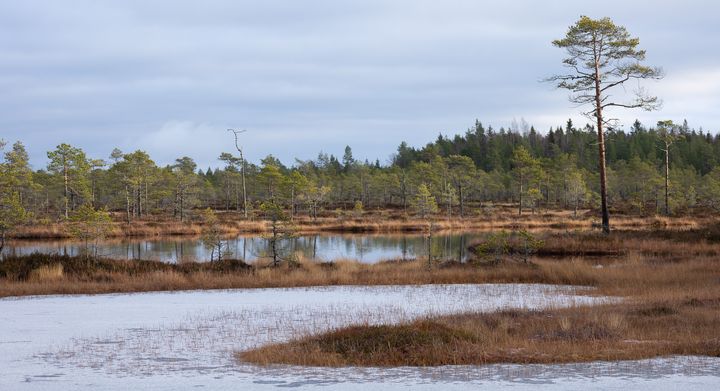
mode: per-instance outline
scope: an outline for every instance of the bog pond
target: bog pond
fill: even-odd
[[[432,239],[420,234],[387,234],[381,235],[359,234],[329,234],[301,235],[280,241],[280,245],[282,253],[300,255],[305,258],[321,261],[332,261],[342,259],[355,260],[367,263],[373,263],[384,260],[426,258],[430,247],[434,257],[442,259],[449,258],[463,261],[468,257],[467,247],[482,235],[478,233],[452,233],[434,235]],[[173,263],[210,260],[210,250],[205,247],[199,238],[166,237],[149,239],[105,240],[98,245],[98,254],[104,257],[119,259],[135,259],[156,260]],[[3,254],[29,254],[34,252],[79,255],[85,247],[79,242],[50,240],[34,241],[11,241],[8,245]],[[225,240],[227,256],[251,262],[268,256],[270,252],[270,244],[268,239],[261,236],[241,236]]]
[[[0,390],[121,390],[134,389],[173,390],[206,389],[220,390],[307,389],[440,389],[459,390],[507,386],[522,390],[553,389],[648,389],[718,389],[720,359],[684,357],[614,363],[595,363],[564,365],[503,365],[418,368],[311,368],[285,366],[260,367],[236,361],[233,352],[356,323],[389,324],[431,315],[516,308],[541,308],[600,303],[611,299],[586,295],[588,291],[572,287],[530,284],[467,284],[459,285],[384,286],[373,287],[356,286],[141,293],[129,294],[29,297],[0,299]]]

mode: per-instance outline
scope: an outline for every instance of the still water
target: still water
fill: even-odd
[[[467,247],[482,235],[475,233],[433,235],[430,247],[427,236],[410,234],[398,235],[367,235],[363,234],[305,235],[283,240],[280,244],[282,254],[286,257],[292,254],[320,261],[330,261],[346,259],[369,263],[388,260],[422,258],[426,260],[429,246],[434,257],[440,259],[466,260],[468,255]],[[156,260],[172,263],[210,260],[211,251],[205,247],[199,238],[163,238],[148,240],[110,240],[100,243],[97,251],[100,256],[117,259],[139,259]],[[225,251],[227,256],[251,262],[268,258],[270,251],[270,244],[268,239],[258,236],[241,236],[225,240]],[[75,255],[81,254],[85,246],[81,243],[66,241],[46,241],[14,241],[4,250],[4,255],[14,254],[19,255],[36,252]]]

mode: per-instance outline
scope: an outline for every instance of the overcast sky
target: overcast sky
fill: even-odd
[[[0,138],[10,142],[21,139],[29,149],[35,169],[46,165],[45,152],[63,141],[83,148],[92,158],[106,158],[115,146],[126,152],[143,149],[162,165],[184,155],[195,158],[201,167],[217,166],[219,153],[233,150],[228,127],[248,129],[242,137],[248,159],[255,161],[271,153],[285,161],[315,158],[320,150],[340,156],[346,143],[352,146],[356,158],[386,161],[402,140],[418,147],[442,134],[462,133],[477,119],[496,128],[524,119],[543,132],[571,117],[581,124],[587,122],[567,100],[568,94],[538,80],[563,70],[560,63],[565,53],[550,44],[581,16],[610,17],[640,38],[649,64],[664,67],[666,79],[645,84],[649,91],[660,96],[665,104],[660,112],[615,111],[627,129],[636,117],[649,126],[661,119],[688,120],[691,126],[715,132],[720,129],[720,1],[596,1],[356,0],[302,0],[108,1],[0,0]]]

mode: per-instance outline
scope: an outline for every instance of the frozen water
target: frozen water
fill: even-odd
[[[443,389],[468,389],[483,385],[512,385],[518,389],[535,389],[548,387],[601,389],[624,388],[668,389],[683,388],[714,389],[720,386],[719,359],[684,357],[631,362],[564,365],[504,365],[425,368],[307,368],[283,366],[261,367],[235,362],[233,352],[272,342],[284,341],[292,337],[355,323],[391,323],[424,316],[474,311],[491,311],[503,308],[539,308],[593,303],[607,299],[587,296],[570,287],[515,284],[482,284],[484,285],[366,286],[175,292],[82,296],[30,297],[0,300],[0,390],[131,389],[194,389],[200,387],[215,389],[341,388],[346,389],[432,389],[441,383]]]

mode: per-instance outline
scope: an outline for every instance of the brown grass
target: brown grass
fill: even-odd
[[[594,233],[551,232],[541,235],[544,244],[528,263],[509,261],[492,264],[479,261],[469,263],[445,262],[428,269],[424,261],[395,261],[370,265],[347,261],[320,263],[309,261],[273,268],[233,261],[217,263],[171,265],[148,261],[85,260],[80,258],[39,255],[6,259],[0,263],[0,296],[18,296],[34,294],[129,292],[168,290],[353,285],[485,283],[539,283],[595,286],[594,294],[624,297],[620,304],[541,311],[515,311],[487,314],[462,314],[391,326],[356,326],[238,354],[240,359],[260,364],[279,363],[334,366],[351,365],[395,366],[402,365],[480,364],[497,362],[536,363],[634,359],[671,355],[720,355],[720,227],[713,225],[708,227],[663,228],[617,231],[608,237]]]
[[[132,261],[110,260],[85,261],[79,258],[57,256],[51,257],[41,256],[42,262],[38,263],[32,257],[19,257],[0,262],[0,297],[13,296],[56,294],[85,294],[179,290],[315,286],[340,285],[403,285],[506,282],[511,283],[526,283],[541,282],[559,284],[578,282],[585,284],[594,284],[594,276],[586,273],[586,267],[580,266],[558,273],[552,262],[544,266],[502,265],[491,267],[479,267],[461,264],[436,265],[429,272],[425,261],[404,261],[364,264],[353,261],[339,261],[328,263],[305,261],[297,265],[284,264],[276,268],[259,265],[246,265],[240,261],[225,261],[221,263],[197,263],[169,264],[153,261]],[[48,263],[60,263],[65,269],[63,278],[41,282],[28,277],[33,270],[43,266]]]
[[[391,261],[372,265],[340,260],[332,263],[319,263],[305,259],[296,265],[277,268],[264,267],[262,263],[247,265],[239,261],[228,260],[221,263],[185,263],[177,265],[152,261],[88,260],[81,258],[40,255],[8,258],[0,263],[0,297],[36,294],[129,292],[142,291],[338,285],[362,285],[458,283],[539,283],[581,285],[598,287],[602,293],[626,296],[646,295],[650,292],[687,289],[705,278],[718,275],[717,259],[720,254],[720,235],[714,236],[714,226],[704,230],[664,230],[616,232],[608,237],[597,233],[550,233],[541,235],[543,245],[529,263],[503,262],[499,264],[446,262],[434,265],[429,271],[425,261]],[[29,278],[32,270],[59,264],[63,271],[56,277]]]
[[[550,210],[535,214],[526,213],[519,217],[514,207],[505,205],[491,208],[479,209],[465,217],[453,216],[448,218],[445,214],[439,214],[433,217],[434,227],[439,231],[466,230],[486,231],[523,229],[533,231],[544,231],[591,230],[597,219],[594,214],[587,211],[574,218],[571,211]],[[426,231],[428,224],[427,220],[419,219],[400,210],[387,209],[367,212],[358,217],[342,211],[329,213],[315,219],[303,215],[294,219],[293,223],[298,233],[308,234],[326,232],[344,233],[365,232],[370,233],[417,232]],[[167,216],[151,216],[136,220],[129,224],[125,223],[121,214],[115,214],[110,237],[190,236],[200,234],[203,226],[198,217],[182,223]],[[650,217],[617,215],[613,220],[613,228],[623,230],[671,229],[692,229],[707,225],[717,220],[710,217],[695,216],[689,217]],[[270,226],[264,220],[244,220],[235,212],[219,212],[221,232],[226,235],[232,235],[267,232]],[[44,222],[23,226],[11,233],[14,239],[59,239],[68,238],[69,234],[62,222]]]
[[[608,360],[631,360],[673,355],[700,355],[720,357],[720,340],[717,327],[720,323],[720,301],[691,298],[677,302],[615,305],[608,305],[544,311],[508,311],[484,314],[469,314],[422,320],[395,326],[354,326],[284,344],[266,346],[251,351],[238,354],[239,359],[259,364],[282,363],[298,365],[325,366],[411,366],[476,365],[496,363],[557,363]]]
[[[30,270],[28,276],[28,280],[39,283],[45,283],[62,280],[64,276],[64,269],[62,264],[56,263],[57,264],[45,265],[41,266],[35,269]]]
[[[622,303],[541,311],[512,311],[484,314],[465,314],[428,319],[392,326],[356,326],[238,353],[238,359],[262,365],[274,363],[321,366],[413,366],[503,363],[552,363],[639,359],[673,355],[702,355],[720,357],[720,260],[717,255],[720,245],[698,237],[689,242],[664,239],[665,234],[625,233],[595,240],[583,235],[565,237],[564,247],[560,236],[547,236],[548,248],[569,248],[565,253],[586,253],[609,248],[614,251],[611,257],[535,257],[530,264],[506,262],[494,266],[464,267],[485,282],[538,282],[595,286],[595,294],[624,297]]]

